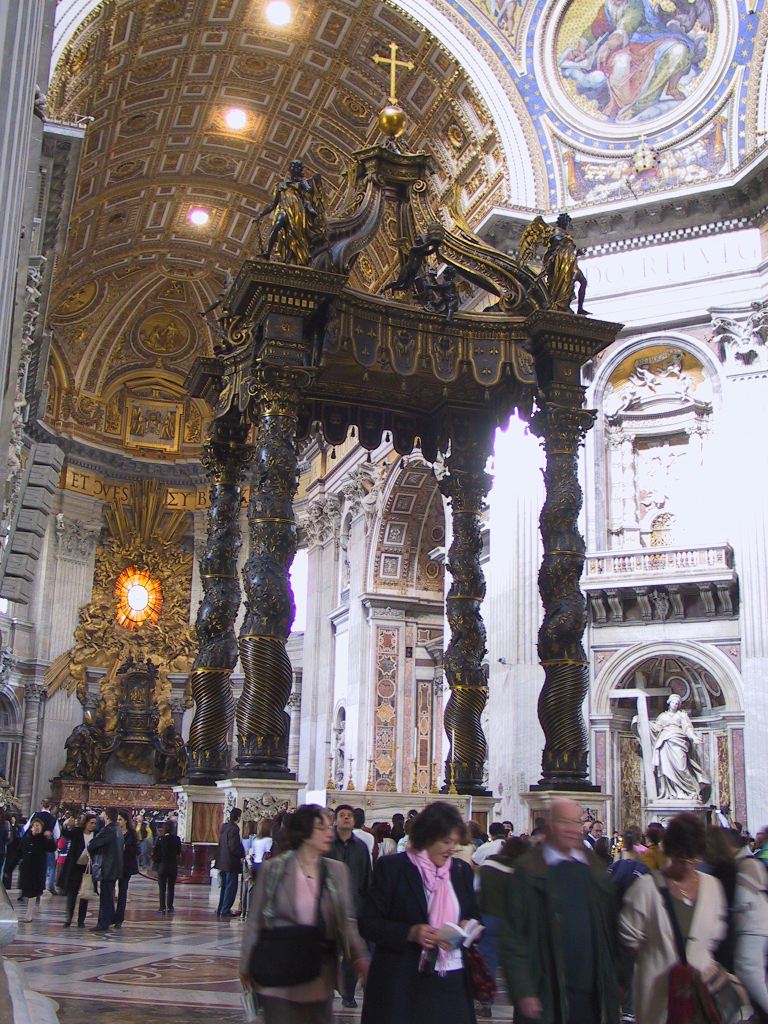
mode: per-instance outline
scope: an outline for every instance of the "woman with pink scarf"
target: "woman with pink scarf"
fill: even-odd
[[[451,949],[439,939],[439,932],[447,925],[461,925],[480,916],[473,885],[473,873],[468,864],[452,856],[464,831],[464,824],[454,805],[437,801],[426,808],[414,819],[406,852],[377,859],[362,918],[359,923],[362,936],[376,946],[366,986],[361,1024],[423,1024],[430,1019],[445,1024],[475,1024],[474,1002],[469,973],[461,948]]]

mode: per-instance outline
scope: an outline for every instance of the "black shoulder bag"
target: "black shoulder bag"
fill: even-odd
[[[256,984],[262,987],[290,987],[315,980],[321,974],[325,931],[322,919],[321,901],[325,885],[326,865],[321,861],[315,921],[315,925],[299,925],[275,926],[264,923],[251,954],[250,963],[250,974]],[[282,885],[288,880],[283,875]]]

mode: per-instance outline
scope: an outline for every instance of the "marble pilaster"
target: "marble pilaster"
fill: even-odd
[[[537,778],[543,734],[535,711],[543,674],[536,653],[536,634],[543,614],[536,583],[542,548],[537,519],[544,495],[541,474],[543,456],[534,437],[527,434],[523,423],[513,417],[506,432],[497,431],[495,444],[494,483],[489,495],[489,518],[491,549],[485,614],[488,624],[489,669],[489,786],[497,797],[500,817],[511,820],[520,831],[529,813],[522,795]]]
[[[330,738],[333,692],[332,673],[329,669],[333,662],[333,634],[330,616],[337,603],[338,589],[338,554],[337,531],[330,530],[316,531],[305,531],[308,547],[308,600],[306,626],[304,638],[303,696],[300,717],[300,728],[303,736],[314,736],[314,744],[304,743],[299,756],[299,777],[306,780],[310,790],[324,786],[328,769],[326,741]]]
[[[45,688],[39,683],[27,683],[24,690],[24,719],[21,748],[17,793],[23,812],[28,814],[31,810],[37,758],[41,737],[40,733],[42,704],[46,694]]]

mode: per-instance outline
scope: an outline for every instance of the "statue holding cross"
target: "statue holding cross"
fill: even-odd
[[[682,700],[677,693],[669,694],[666,689],[630,689],[622,688],[609,694],[614,698],[635,698],[637,705],[637,714],[633,720],[640,742],[646,793],[649,802],[681,801],[698,806],[710,798],[711,782],[701,763],[699,752],[699,741],[688,713],[682,709]],[[649,719],[647,702],[651,696],[667,696],[667,708],[653,720]]]

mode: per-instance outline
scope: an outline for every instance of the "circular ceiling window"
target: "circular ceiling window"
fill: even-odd
[[[122,571],[115,584],[115,595],[118,602],[116,621],[126,629],[133,630],[145,624],[151,624],[158,621],[163,599],[161,583],[158,579],[136,566],[130,566]]]

